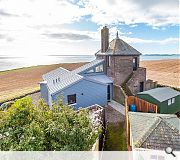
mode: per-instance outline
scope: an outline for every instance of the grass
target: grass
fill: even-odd
[[[107,128],[107,132],[106,137],[105,146],[104,150],[107,151],[127,151],[126,139],[124,127],[123,123],[119,123],[121,122],[117,123],[114,123],[108,124]]]
[[[28,87],[26,88],[18,89],[17,88],[15,92],[11,90],[11,91],[0,92],[0,104],[5,102],[19,98],[21,98],[29,94],[34,93],[39,91],[41,89],[38,87]]]

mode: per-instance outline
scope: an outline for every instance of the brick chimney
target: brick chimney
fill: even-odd
[[[106,52],[109,46],[109,28],[108,30],[107,26],[103,27],[103,29],[101,31],[101,51],[102,53]]]

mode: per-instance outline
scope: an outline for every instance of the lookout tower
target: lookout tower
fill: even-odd
[[[115,84],[119,85],[126,88],[128,87],[132,94],[136,94],[138,92],[144,91],[146,78],[146,69],[144,68],[140,68],[139,65],[139,61],[141,53],[135,49],[127,43],[120,39],[117,31],[116,38],[114,39],[109,43],[109,30],[105,25],[101,31],[101,49],[95,54],[97,59],[104,59],[105,61],[105,66],[106,74],[113,79]]]

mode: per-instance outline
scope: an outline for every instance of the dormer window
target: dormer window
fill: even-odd
[[[96,67],[95,70],[96,73],[101,72],[103,72],[103,65],[100,65]]]

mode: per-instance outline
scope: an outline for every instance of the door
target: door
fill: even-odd
[[[144,90],[144,82],[140,82],[140,92],[143,92]]]
[[[107,87],[107,101],[109,102],[111,99],[111,88],[109,84]]]

